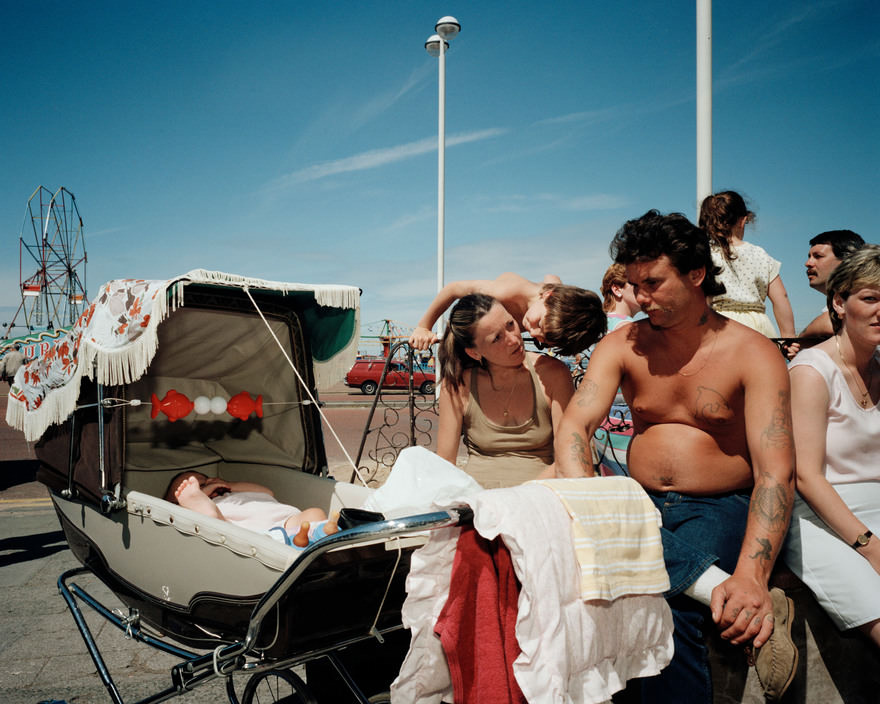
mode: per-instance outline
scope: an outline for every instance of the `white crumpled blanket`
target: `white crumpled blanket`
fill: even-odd
[[[474,527],[486,540],[501,536],[509,550],[521,586],[516,631],[521,652],[513,666],[516,680],[529,703],[578,704],[608,701],[614,692],[622,689],[628,679],[654,675],[669,663],[673,652],[671,611],[661,595],[627,596],[611,601],[584,601],[579,597],[580,573],[573,546],[571,519],[555,493],[536,482],[516,487],[475,492],[464,500],[474,510]],[[460,528],[433,530],[427,544],[413,554],[407,582],[408,595],[403,607],[403,624],[412,630],[412,644],[391,691],[394,704],[437,704],[452,701],[452,686],[441,644],[432,629],[447,599],[451,569]]]

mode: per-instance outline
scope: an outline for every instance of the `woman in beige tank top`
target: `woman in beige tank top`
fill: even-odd
[[[486,488],[513,486],[531,479],[553,476],[553,440],[556,427],[573,393],[572,379],[568,368],[559,360],[525,350],[518,323],[496,299],[480,293],[462,297],[452,310],[439,350],[441,374],[440,411],[437,452],[443,458],[455,463],[461,436],[469,453],[465,470]]]

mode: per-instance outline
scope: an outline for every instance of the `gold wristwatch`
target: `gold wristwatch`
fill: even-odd
[[[867,545],[870,539],[873,534],[871,530],[867,530],[867,531],[857,536],[856,540],[851,545],[854,549],[858,549]]]

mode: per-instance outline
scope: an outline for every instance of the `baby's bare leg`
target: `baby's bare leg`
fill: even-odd
[[[179,505],[194,511],[200,514],[225,520],[217,507],[211,499],[202,491],[198,481],[193,475],[184,479],[174,492]]]
[[[300,524],[306,521],[313,523],[325,520],[327,519],[327,515],[321,508],[306,508],[298,514],[287,519],[284,526],[289,535],[295,534],[299,528]]]

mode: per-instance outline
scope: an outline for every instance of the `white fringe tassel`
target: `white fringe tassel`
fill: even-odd
[[[92,341],[85,334],[81,339],[76,369],[65,385],[50,389],[38,408],[28,411],[22,402],[10,396],[7,405],[6,422],[12,427],[22,430],[28,442],[38,440],[51,424],[64,422],[74,410],[79,396],[81,381],[84,374],[104,385],[113,386],[128,384],[140,378],[149,366],[158,348],[158,325],[167,318],[169,313],[184,305],[184,286],[189,283],[202,283],[275,290],[283,292],[304,291],[313,292],[317,303],[322,306],[356,309],[355,331],[359,330],[359,301],[360,291],[357,287],[338,285],[311,285],[270,281],[221,272],[198,269],[167,282],[165,290],[171,289],[170,308],[167,295],[157,295],[154,299],[149,322],[137,339],[124,347],[110,349]],[[357,350],[359,335],[355,334],[347,346],[330,360],[314,363],[316,382],[320,385],[329,385],[340,380],[353,363]]]

